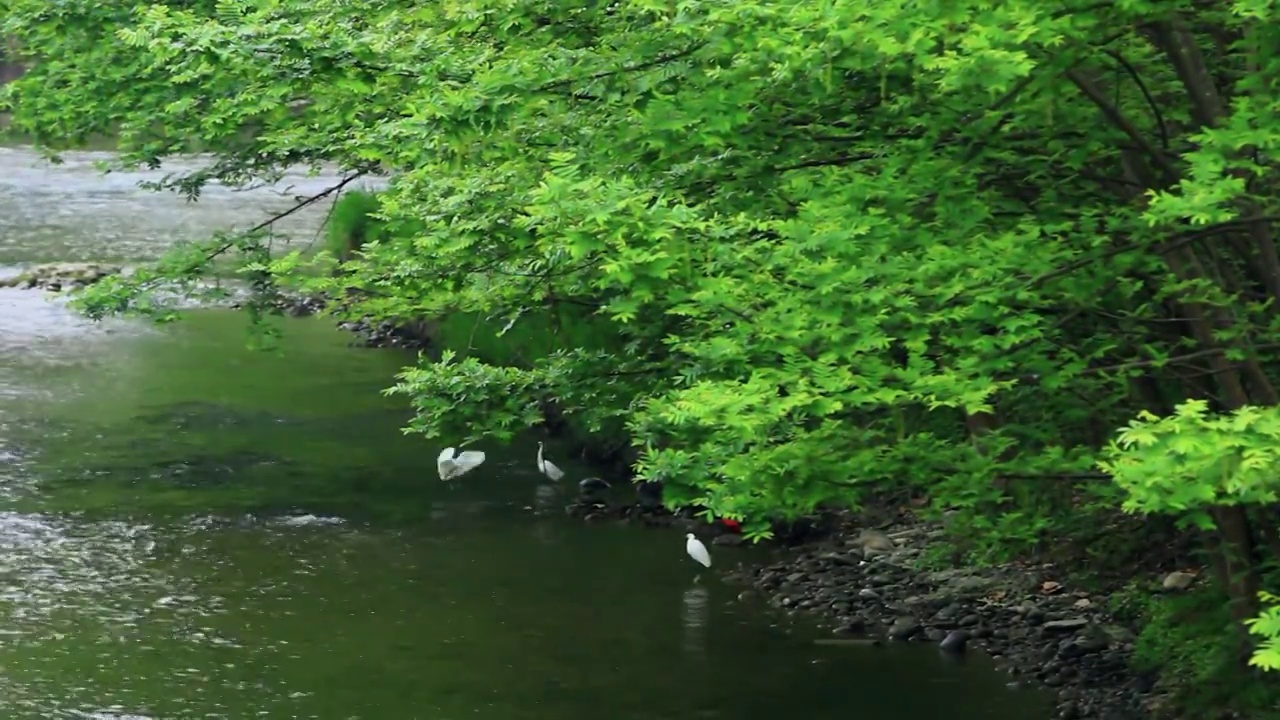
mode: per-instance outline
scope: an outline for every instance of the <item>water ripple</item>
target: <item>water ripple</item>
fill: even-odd
[[[104,152],[73,152],[65,154],[63,165],[50,165],[28,148],[0,148],[0,216],[5,218],[5,231],[0,234],[0,264],[62,261],[125,261],[154,258],[175,241],[203,239],[213,230],[246,227],[289,207],[296,197],[315,194],[336,183],[336,172],[312,176],[303,169],[295,169],[273,186],[241,190],[213,185],[208,188],[194,204],[173,193],[158,193],[138,187],[140,181],[159,181],[166,173],[191,171],[208,164],[209,158],[194,156],[172,161],[161,170],[103,174],[94,165],[111,157]],[[309,241],[327,210],[323,206],[306,209],[279,222],[276,230]]]
[[[71,625],[77,624],[85,617],[98,618],[108,630],[117,631],[136,626],[142,619],[135,602],[141,593],[168,593],[172,582],[147,571],[145,565],[157,546],[150,526],[117,521],[88,523],[10,512],[0,513],[0,601],[0,631],[21,636],[24,643],[37,644],[58,638]]]

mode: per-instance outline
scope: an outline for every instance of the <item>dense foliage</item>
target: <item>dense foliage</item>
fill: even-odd
[[[379,203],[380,237],[313,284],[345,300],[347,311],[400,320],[473,313],[499,332],[566,306],[611,337],[590,347],[570,340],[548,356],[504,366],[446,355],[406,370],[396,388],[419,410],[413,429],[429,437],[503,438],[539,421],[549,403],[590,428],[624,428],[636,446],[638,477],[666,481],[672,503],[694,503],[765,533],[767,516],[803,514],[824,503],[853,504],[869,488],[928,494],[935,507],[959,509],[974,539],[991,530],[1034,544],[1064,534],[1063,521],[1108,506],[1184,518],[1205,531],[1211,563],[1237,622],[1255,616],[1268,560],[1280,557],[1276,507],[1277,360],[1280,301],[1275,154],[1280,138],[1280,11],[1273,0],[1035,0],[923,2],[716,0],[578,1],[186,0],[163,3],[6,0],[4,29],[34,66],[6,95],[14,128],[53,148],[114,131],[124,165],[159,165],[166,156],[199,148],[215,155],[209,170],[163,183],[195,195],[205,181],[252,182],[293,163],[327,163],[392,181]],[[181,250],[157,270],[98,287],[83,301],[90,314],[165,308],[143,291],[200,275],[210,257],[235,253],[263,293],[301,270],[300,256],[271,259],[253,233]]]

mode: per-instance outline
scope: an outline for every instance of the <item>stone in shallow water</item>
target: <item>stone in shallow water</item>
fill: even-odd
[[[15,287],[25,289],[42,289],[57,292],[64,288],[81,287],[97,282],[111,275],[118,274],[122,271],[121,267],[104,265],[96,263],[56,263],[36,266],[13,276],[0,279],[0,287]]]
[[[908,640],[918,632],[921,628],[920,623],[912,618],[899,618],[893,622],[888,631],[889,638],[895,640]]]
[[[954,630],[947,634],[940,644],[940,648],[946,651],[953,652],[962,652],[965,648],[970,635],[965,630]]]

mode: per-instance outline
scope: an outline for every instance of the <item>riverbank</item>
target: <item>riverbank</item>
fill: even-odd
[[[811,615],[843,642],[866,645],[887,642],[927,642],[955,654],[974,650],[987,653],[1014,683],[1039,686],[1057,693],[1057,718],[1095,718],[1165,717],[1170,700],[1153,675],[1135,673],[1131,668],[1139,628],[1115,616],[1108,598],[1120,587],[1088,588],[1072,579],[1071,573],[1050,563],[1022,564],[1009,563],[987,568],[938,568],[930,560],[945,554],[946,530],[906,512],[897,512],[869,526],[867,515],[831,514],[776,541],[782,556],[767,564],[731,570],[724,579],[744,587],[743,599],[754,595],[784,613]],[[696,519],[686,512],[672,514],[656,503],[615,502],[612,498],[625,492],[616,488],[612,495],[585,494],[565,511],[588,522],[618,520],[658,528],[679,527],[699,534],[726,566],[733,563],[731,547],[744,543],[742,536]],[[1152,593],[1185,590],[1194,579],[1191,575],[1154,572],[1149,579]],[[347,322],[343,327],[362,336],[363,344],[374,346],[385,338],[385,330]],[[615,486],[627,473],[615,473]]]
[[[780,556],[767,564],[730,570],[725,579],[744,587],[743,598],[755,596],[784,613],[809,615],[830,628],[838,643],[925,642],[949,652],[984,651],[1017,683],[1042,687],[1057,693],[1059,718],[1169,717],[1170,695],[1154,674],[1135,673],[1133,658],[1140,626],[1116,616],[1111,598],[1122,587],[1080,582],[1073,571],[1084,563],[1008,563],[987,568],[943,567],[936,559],[946,554],[947,534],[944,528],[901,510],[877,515],[828,514],[817,520],[778,530]],[[600,455],[592,458],[615,487],[605,494],[585,494],[565,512],[588,521],[623,521],[649,527],[674,528],[696,532],[710,545],[720,567],[734,565],[732,546],[743,544],[742,536],[694,518],[691,512],[668,513],[656,497],[635,502],[624,461],[608,462],[613,453],[591,445],[590,438],[575,438],[572,451]],[[354,334],[361,346],[424,349],[432,345],[429,328],[408,329],[362,319],[338,321],[338,327]],[[1186,590],[1196,578],[1154,562],[1142,569],[1150,595]],[[325,304],[317,299],[292,299],[282,310],[294,316],[318,313]],[[568,428],[549,415],[548,428],[562,437]]]
[[[949,653],[984,652],[1011,678],[1011,684],[1036,686],[1057,694],[1057,719],[1113,719],[1178,717],[1170,688],[1164,687],[1156,674],[1134,671],[1134,650],[1141,627],[1117,615],[1113,598],[1126,591],[1119,580],[1101,587],[1096,581],[1084,582],[1071,569],[1047,562],[1006,563],[989,567],[939,567],[948,547],[946,529],[902,510],[870,526],[867,517],[838,512],[827,517],[818,538],[785,547],[776,541],[777,557],[763,565],[745,566],[735,561],[730,547],[743,543],[740,535],[682,514],[672,515],[626,504],[614,505],[597,498],[586,498],[566,509],[570,514],[590,520],[617,518],[657,527],[679,526],[699,534],[709,545],[719,567],[735,567],[724,574],[725,581],[745,587],[740,599],[758,599],[789,615],[807,615],[832,631],[836,643],[877,645],[888,642],[928,642]],[[1170,562],[1154,563],[1134,579],[1151,596],[1188,591],[1197,581],[1192,573],[1162,570]]]
[[[1058,718],[1117,718],[1145,716],[1160,707],[1160,694],[1153,694],[1153,678],[1136,677],[1129,669],[1138,628],[1124,626],[1108,612],[1107,595],[1076,588],[1066,573],[1050,564],[929,570],[921,565],[929,550],[946,537],[942,528],[905,520],[885,528],[843,532],[826,541],[799,548],[784,560],[732,574],[730,578],[751,585],[778,608],[822,616],[840,637],[937,643],[943,650],[962,651],[971,646],[989,654],[1017,682],[1043,686],[1058,693]]]
[[[512,359],[501,355],[501,348],[508,346],[527,347],[528,338],[501,338],[497,344],[487,343],[476,334],[474,324],[468,320],[460,333],[456,323],[452,323],[452,335],[449,321],[424,320],[408,324],[376,319],[370,316],[344,317],[343,308],[323,297],[287,295],[278,300],[278,310],[289,316],[302,317],[328,311],[338,318],[336,326],[354,336],[353,346],[369,348],[391,348],[414,351],[426,351],[434,347],[451,348],[461,353],[474,353],[484,361],[500,364]],[[560,439],[566,451],[595,467],[613,482],[631,478],[630,469],[635,459],[634,450],[619,426],[611,431],[589,432],[563,417],[554,404],[546,404],[542,409],[544,428]],[[538,356],[540,351],[533,349],[530,354]]]
[[[1135,674],[1131,668],[1138,628],[1114,615],[1109,598],[1115,589],[1077,583],[1069,569],[1048,564],[1007,564],[989,568],[940,568],[936,560],[948,540],[944,528],[901,511],[876,517],[829,514],[815,522],[792,528],[776,544],[781,556],[766,564],[729,571],[726,580],[744,586],[744,597],[755,596],[784,613],[809,615],[831,628],[837,642],[855,644],[887,642],[929,642],[959,652],[971,649],[987,653],[1019,683],[1046,687],[1058,693],[1058,718],[1160,717],[1169,697],[1153,676]],[[672,514],[653,501],[637,505],[624,468],[604,473],[615,487],[599,499],[591,496],[566,508],[568,513],[590,521],[623,520],[644,526],[689,529],[708,542],[719,568],[736,565],[731,546],[743,544],[743,537],[692,517],[690,511]],[[360,345],[426,348],[429,336],[389,338],[390,325],[347,320],[338,326],[358,336]],[[1168,581],[1172,590],[1184,589],[1195,579],[1161,571],[1157,563],[1145,563],[1141,570],[1153,596]],[[288,315],[310,315],[322,309],[323,302],[299,298],[283,309]],[[579,438],[573,445],[587,445],[590,438]]]

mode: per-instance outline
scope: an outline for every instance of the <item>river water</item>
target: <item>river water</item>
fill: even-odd
[[[120,320],[89,324],[38,291],[0,289],[0,718],[61,718],[313,718],[323,720],[676,720],[724,718],[1027,720],[1044,718],[1048,705],[1038,694],[1010,691],[984,661],[947,662],[928,646],[870,648],[814,644],[824,633],[804,626],[786,627],[768,609],[735,600],[740,590],[694,570],[680,532],[585,524],[563,517],[569,490],[541,483],[533,464],[535,437],[489,451],[485,466],[447,488],[434,475],[435,446],[397,432],[407,415],[402,403],[378,394],[408,357],[400,352],[351,349],[348,338],[321,319],[288,320],[280,348],[266,353],[246,349],[245,319],[231,312],[204,310],[163,329]],[[48,166],[26,149],[0,149],[0,275],[49,260],[135,262],[153,257],[170,244],[232,226],[246,226],[335,180],[295,175],[277,187],[241,192],[213,189],[195,204],[135,187],[163,173],[99,175],[95,153],[71,153],[63,166]],[[281,229],[308,243],[326,211],[321,207],[290,218]],[[720,570],[761,551],[712,547]],[[576,479],[589,471],[550,446],[551,456]]]

